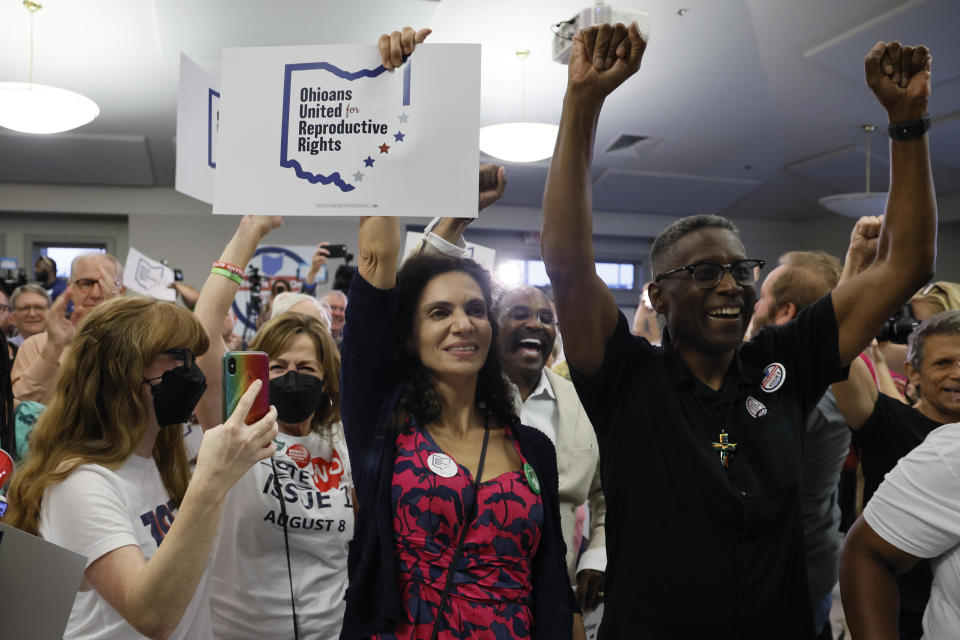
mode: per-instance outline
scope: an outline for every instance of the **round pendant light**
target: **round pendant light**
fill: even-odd
[[[0,82],[0,126],[20,132],[36,134],[47,134],[67,131],[89,123],[99,115],[100,111],[96,103],[84,96],[68,90],[45,85],[10,82]]]
[[[510,122],[480,128],[479,148],[488,155],[511,162],[532,162],[550,157],[553,153],[559,129],[557,125],[535,122]]]
[[[527,48],[516,52],[516,55],[521,62],[521,120],[482,127],[479,136],[479,147],[481,151],[490,156],[510,162],[531,162],[545,159],[552,156],[559,129],[557,125],[547,123],[526,121],[525,98],[525,62],[530,52]]]
[[[65,89],[46,85],[35,84],[33,80],[34,14],[43,7],[39,3],[24,0],[23,4],[30,13],[30,53],[29,82],[0,82],[0,126],[20,132],[35,134],[46,134],[57,133],[73,129],[88,123],[100,114],[99,106],[87,97]]]

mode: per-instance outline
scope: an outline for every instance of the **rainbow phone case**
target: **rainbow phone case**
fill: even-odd
[[[222,358],[222,380],[223,420],[226,421],[235,409],[245,391],[255,380],[260,379],[263,383],[258,395],[245,420],[246,424],[252,424],[266,415],[269,410],[269,360],[267,354],[261,351],[228,351]]]

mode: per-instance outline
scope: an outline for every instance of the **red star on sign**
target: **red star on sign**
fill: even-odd
[[[380,144],[379,149],[382,154],[387,154],[390,147],[385,143],[381,145]]]

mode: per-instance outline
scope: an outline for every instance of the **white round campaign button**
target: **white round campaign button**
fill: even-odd
[[[457,465],[453,459],[447,455],[442,453],[433,453],[428,457],[427,462],[428,467],[437,475],[441,477],[448,478],[455,476],[457,473]]]
[[[763,371],[763,377],[761,383],[761,387],[764,392],[771,393],[775,392],[784,384],[786,376],[786,369],[781,363],[773,362],[766,366]]]

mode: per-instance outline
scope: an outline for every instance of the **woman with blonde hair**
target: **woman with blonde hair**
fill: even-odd
[[[211,609],[215,637],[233,640],[272,638],[333,639],[339,637],[347,582],[347,548],[354,531],[353,488],[346,445],[340,425],[339,352],[326,327],[317,317],[292,311],[277,313],[259,329],[249,348],[268,354],[271,403],[277,407],[279,427],[275,455],[252,467],[229,494],[214,556],[211,577]],[[247,264],[261,239],[282,222],[276,217],[245,217],[206,281],[195,311],[212,336],[235,296]],[[197,410],[202,425],[215,424],[221,410],[221,360],[226,350],[222,340],[216,339],[198,362],[211,384]],[[278,305],[290,293],[277,296]]]
[[[105,639],[151,637],[202,638],[211,637],[207,573],[209,557],[228,490],[255,462],[273,454],[276,412],[272,408],[264,418],[249,426],[243,421],[260,386],[257,382],[248,389],[230,420],[206,433],[191,481],[180,428],[207,385],[193,358],[208,348],[207,333],[187,309],[143,297],[109,299],[90,313],[80,326],[61,369],[52,400],[32,433],[29,458],[11,482],[7,523],[87,556],[88,562],[64,637]]]
[[[922,322],[941,312],[960,309],[960,284],[947,281],[936,281],[927,285],[909,300],[915,317],[918,322]]]
[[[935,315],[945,311],[960,310],[960,284],[948,281],[935,281],[926,285],[910,298],[908,303],[915,329],[921,323]],[[898,395],[903,394],[913,402],[917,400],[916,392],[908,383],[905,365],[907,361],[907,346],[904,335],[901,342],[881,342],[879,350],[874,353],[884,360],[877,363],[888,367],[893,376],[898,390]],[[908,321],[912,319],[902,316],[902,311],[896,316]]]

